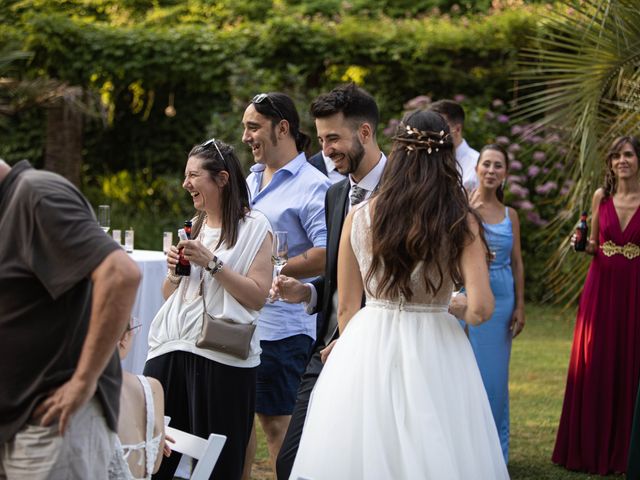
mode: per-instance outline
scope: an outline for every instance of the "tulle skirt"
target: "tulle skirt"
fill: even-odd
[[[473,352],[463,331],[455,318],[446,312],[446,306],[409,305],[400,310],[397,305],[371,300],[350,322],[332,352],[314,389],[291,479],[335,480],[342,479],[436,479],[495,480],[508,478],[496,428]]]

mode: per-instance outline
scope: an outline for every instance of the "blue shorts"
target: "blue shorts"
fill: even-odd
[[[261,345],[262,351],[260,364],[257,371],[256,398],[256,413],[273,416],[280,415],[291,415],[295,404],[298,388],[311,353],[313,341],[308,335],[299,334],[275,341],[262,340]]]

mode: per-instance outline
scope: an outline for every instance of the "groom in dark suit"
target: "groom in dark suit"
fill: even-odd
[[[329,188],[325,198],[325,211],[327,227],[326,264],[325,275],[306,285],[293,278],[281,276],[274,280],[272,293],[289,302],[307,304],[307,313],[323,312],[317,326],[317,339],[313,354],[307,366],[297,393],[296,403],[284,441],[277,459],[276,469],[278,480],[288,480],[298,448],[306,415],[310,395],[329,353],[338,337],[337,322],[337,264],[339,243],[344,220],[351,207],[368,198],[377,189],[386,161],[377,144],[376,133],[379,117],[378,107],[372,96],[353,84],[338,87],[326,94],[321,95],[311,104],[311,112],[315,120],[318,138],[324,154],[332,159],[337,170],[348,177]]]

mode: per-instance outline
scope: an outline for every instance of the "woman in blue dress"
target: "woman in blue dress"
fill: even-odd
[[[505,462],[508,462],[509,436],[509,404],[508,385],[509,367],[512,339],[521,332],[525,324],[524,303],[524,270],[521,252],[520,237],[520,227],[517,212],[503,203],[504,185],[508,172],[509,161],[507,153],[500,145],[489,144],[485,146],[481,151],[476,167],[479,186],[470,196],[470,203],[482,217],[485,234],[493,258],[489,269],[491,289],[495,298],[495,309],[492,317],[486,322],[478,326],[468,326],[468,335],[480,370],[500,439]]]

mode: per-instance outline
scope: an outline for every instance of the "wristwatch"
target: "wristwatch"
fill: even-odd
[[[216,274],[223,269],[223,262],[217,258],[218,257],[214,255],[212,261],[211,259],[205,267],[205,268],[212,276]]]

